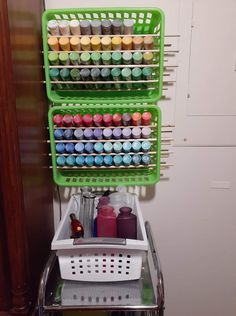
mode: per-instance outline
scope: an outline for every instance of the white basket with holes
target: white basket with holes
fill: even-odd
[[[59,262],[60,270],[62,279],[79,281],[102,282],[127,281],[140,279],[142,266],[142,262],[146,257],[146,253],[148,249],[148,242],[143,218],[137,196],[134,196],[134,203],[133,212],[137,217],[137,240],[130,239],[110,238],[92,238],[75,240],[70,238],[70,220],[69,213],[75,213],[79,218],[79,199],[72,197],[71,198],[66,211],[57,229],[51,245],[51,250],[57,250],[57,254]]]

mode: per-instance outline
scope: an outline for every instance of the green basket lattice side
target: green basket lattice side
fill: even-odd
[[[116,107],[110,107],[108,106],[94,105],[89,107],[79,106],[80,107],[72,106],[56,106],[51,108],[48,114],[50,138],[50,142],[52,158],[53,176],[55,183],[61,186],[91,186],[95,187],[102,186],[133,185],[152,185],[159,181],[160,177],[160,161],[161,139],[161,110],[157,107],[153,105],[128,106]],[[79,169],[74,169],[70,170],[64,169],[58,169],[56,163],[56,155],[54,135],[54,131],[53,116],[56,114],[64,114],[68,113],[74,115],[77,113],[83,114],[88,113],[92,114],[99,113],[103,114],[105,113],[109,113],[113,114],[117,112],[122,113],[128,112],[132,113],[136,111],[142,112],[146,111],[150,111],[153,117],[152,121],[157,124],[157,128],[153,131],[152,135],[157,138],[157,141],[153,143],[153,149],[155,149],[157,153],[152,162],[156,165],[153,169],[144,168],[140,169],[136,168],[112,169],[90,169],[83,170]]]

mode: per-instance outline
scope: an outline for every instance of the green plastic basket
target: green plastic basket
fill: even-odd
[[[49,99],[55,104],[96,104],[100,103],[101,104],[146,103],[154,103],[158,101],[162,94],[163,67],[164,45],[164,14],[160,9],[152,8],[85,8],[83,9],[70,9],[48,10],[44,12],[42,19],[43,45],[47,94]],[[47,22],[52,19],[60,20],[63,19],[69,20],[73,19],[77,19],[81,20],[86,19],[92,20],[95,19],[116,19],[114,18],[125,19],[132,19],[135,21],[134,30],[134,34],[152,34],[156,35],[154,43],[158,52],[154,53],[156,60],[157,67],[153,68],[153,79],[157,81],[154,84],[154,89],[132,90],[102,90],[98,91],[86,90],[61,90],[57,88],[55,84],[51,84],[49,75],[48,46],[47,41],[48,37]]]
[[[160,158],[161,136],[161,110],[154,105],[141,105],[137,106],[133,105],[122,106],[96,105],[91,106],[56,106],[51,108],[48,115],[49,123],[50,139],[52,160],[53,176],[55,183],[61,186],[106,186],[129,185],[149,185],[154,184],[160,180]],[[92,114],[98,113],[102,114],[107,113],[125,113],[127,112],[132,113],[137,111],[140,112],[148,111],[152,113],[152,124],[155,124],[152,134],[152,138],[156,138],[154,139],[151,151],[155,151],[155,155],[151,155],[151,163],[152,167],[149,166],[140,168],[131,167],[113,168],[109,168],[104,169],[100,167],[92,168],[87,167],[86,169],[74,167],[70,169],[58,168],[56,164],[56,158],[57,156],[55,147],[53,116],[56,114],[70,114],[74,115],[78,113],[83,114],[87,113]],[[72,142],[76,143],[76,140]]]

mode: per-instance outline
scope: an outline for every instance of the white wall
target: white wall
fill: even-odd
[[[163,111],[164,124],[175,123],[174,144],[174,155],[168,160],[175,163],[156,186],[146,188],[140,196],[144,217],[151,222],[161,258],[164,275],[166,294],[166,316],[223,316],[234,316],[236,308],[236,198],[236,170],[235,165],[236,157],[235,80],[236,74],[235,70],[236,52],[235,42],[236,34],[236,0],[216,0],[148,0],[144,6],[159,6],[166,12],[166,34],[181,34],[180,39],[176,38],[172,39],[172,49],[180,49],[179,55],[169,56],[167,64],[178,64],[178,68],[170,75],[176,79],[176,84],[163,93],[171,99],[163,100],[159,103]],[[91,6],[97,7],[98,3],[92,0],[83,1],[67,0],[66,7]],[[63,200],[63,209],[69,196],[77,189],[60,189]],[[46,0],[47,8],[63,6],[63,1]],[[55,223],[58,223],[58,199],[55,191]],[[129,6],[143,6],[143,2],[136,0],[129,0]],[[99,6],[112,6],[108,0],[100,0]],[[126,6],[127,0],[117,0],[115,6]]]

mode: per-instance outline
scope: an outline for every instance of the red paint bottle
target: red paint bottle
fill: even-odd
[[[104,206],[100,208],[99,211],[97,218],[97,236],[100,237],[105,237],[116,238],[117,236],[117,232],[116,215],[113,207],[109,206]]]

